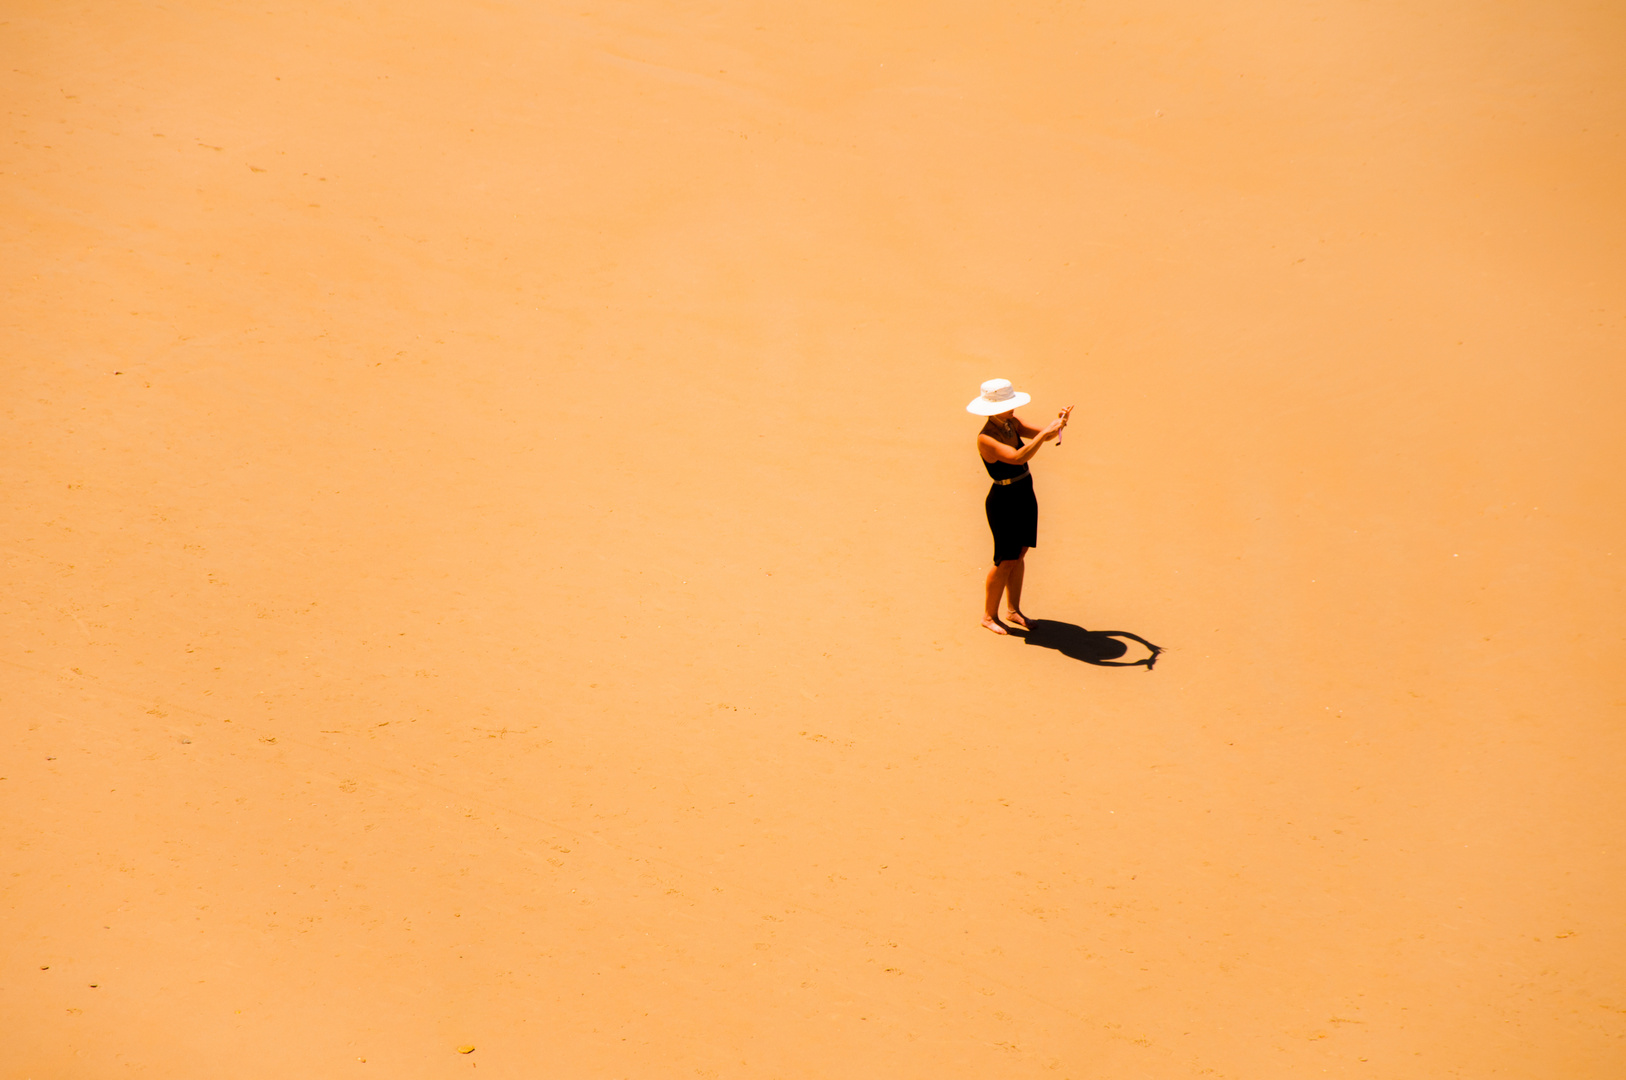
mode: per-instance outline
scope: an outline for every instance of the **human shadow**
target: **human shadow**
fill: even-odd
[[[1151,671],[1163,649],[1128,631],[1092,631],[1073,624],[1053,620],[1033,619],[1025,632],[1019,627],[1010,627],[1012,633],[1025,638],[1026,644],[1055,650],[1070,658],[1098,666],[1128,667],[1139,666]],[[1147,654],[1136,659],[1124,659],[1130,652],[1132,642],[1142,646]]]

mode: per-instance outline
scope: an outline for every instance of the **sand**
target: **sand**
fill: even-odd
[[[980,5],[556,3],[58,4],[18,0],[0,18],[4,235],[0,818],[0,1078],[223,1077],[1615,1078],[1626,1074],[1622,616],[1626,202],[1626,16],[1617,5],[1521,2]],[[1032,420],[1077,403],[1067,440],[1034,459],[1041,520],[1024,603],[1032,617],[1155,643],[1156,667],[1095,664],[977,627],[989,545],[967,400],[996,375],[1034,394]]]

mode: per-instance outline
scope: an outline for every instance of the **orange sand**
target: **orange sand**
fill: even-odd
[[[0,16],[3,158],[4,620],[0,813],[0,1078],[976,1078],[1618,1077],[1626,1074],[1622,628],[1626,190],[1626,8],[1570,2],[896,5],[17,3]],[[1167,649],[1155,669],[1095,667],[976,627],[988,542],[968,399],[993,375],[1033,392],[1032,418],[1077,401],[1067,442],[1036,457],[1041,519],[1025,605],[1035,617],[1136,633]]]

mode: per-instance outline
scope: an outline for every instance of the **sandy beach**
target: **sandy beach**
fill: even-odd
[[[1609,1080],[1626,1075],[1626,605],[1626,8],[1564,1],[1028,4],[310,3],[17,3],[0,15],[0,281],[0,557],[0,1080],[403,1078],[1295,1080],[1299,1078]],[[977,626],[990,548],[969,400],[994,376],[1032,394],[1031,420],[1077,405],[1066,439],[1033,458],[1040,519],[1023,605],[1050,636],[998,638]]]

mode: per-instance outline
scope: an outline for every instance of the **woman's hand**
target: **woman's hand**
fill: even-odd
[[[1063,409],[1058,414],[1058,420],[1051,426],[1057,429],[1054,438],[1059,442],[1061,434],[1069,422],[1073,406],[1069,405]]]
[[[1066,423],[1065,419],[1058,418],[1045,428],[1040,434],[1040,441],[1047,441],[1052,440],[1058,437],[1064,428]]]

